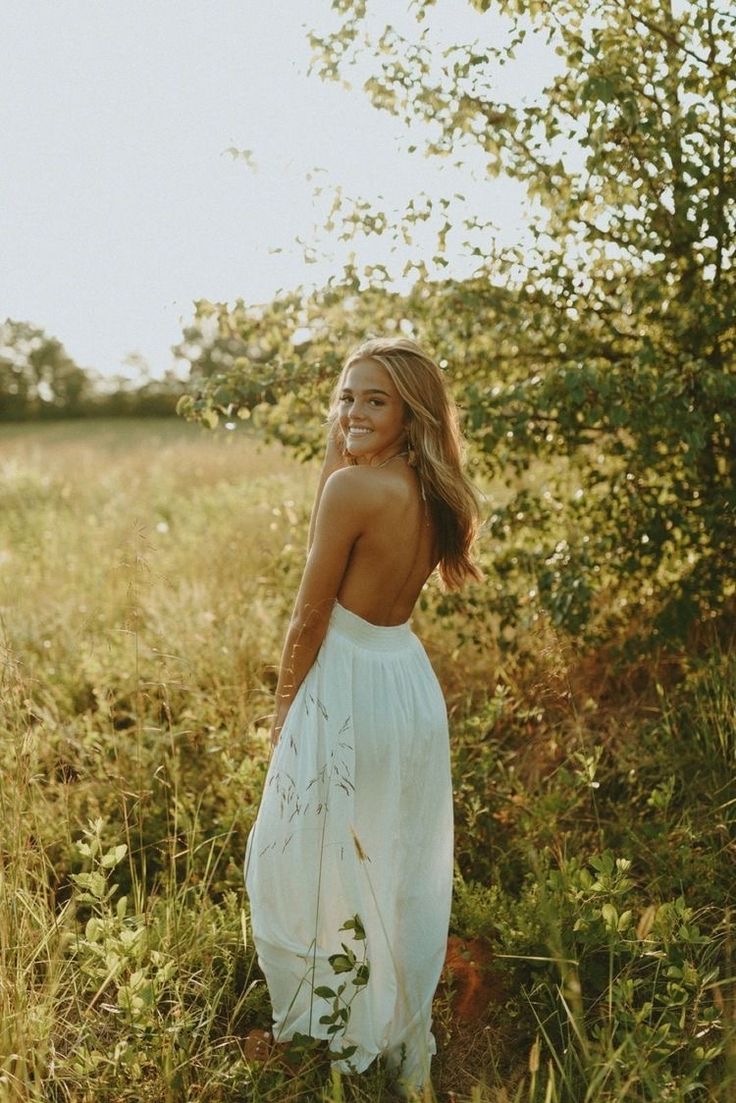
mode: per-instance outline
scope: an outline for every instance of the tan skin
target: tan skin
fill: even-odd
[[[357,466],[352,466],[342,454],[334,434],[329,439],[310,524],[308,556],[284,644],[276,693],[276,709],[270,737],[275,746],[292,700],[313,663],[324,639],[335,599],[346,608],[376,625],[398,625],[408,619],[423,586],[437,564],[435,533],[422,498],[418,478],[401,453],[406,450],[407,409],[386,369],[376,361],[365,359],[354,362],[346,372],[340,397],[338,427]]]

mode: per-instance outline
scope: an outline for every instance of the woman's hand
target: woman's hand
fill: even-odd
[[[275,748],[279,740],[282,728],[285,721],[288,706],[279,708],[273,715],[271,724],[270,737],[271,749]]]

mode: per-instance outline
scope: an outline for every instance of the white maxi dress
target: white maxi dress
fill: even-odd
[[[382,1054],[401,1082],[412,1088],[426,1083],[435,1042],[431,1030],[431,1005],[445,956],[450,909],[453,866],[453,818],[447,715],[443,695],[423,647],[408,623],[378,627],[335,603],[321,650],[292,702],[268,769],[261,804],[246,846],[245,873],[254,942],[272,1001],[275,1040],[284,1042],[299,1034],[328,1040],[334,1063],[343,1072],[363,1071]]]

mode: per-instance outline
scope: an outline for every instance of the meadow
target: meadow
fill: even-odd
[[[172,418],[3,426],[0,440],[0,1100],[94,1103],[285,1103],[290,1100],[367,1103],[394,1098],[383,1071],[339,1079],[318,1052],[307,1054],[298,1073],[244,1059],[247,1031],[269,1025],[269,1004],[250,941],[241,863],[269,757],[267,726],[279,649],[301,567],[317,466],[298,463],[278,446],[260,444],[243,428],[213,432]],[[498,647],[491,622],[467,632],[462,607],[447,609],[432,584],[414,620],[446,693],[450,717],[456,806],[456,875],[450,962],[436,999],[434,1085],[425,1098],[467,1103],[584,1103],[736,1100],[736,1001],[733,922],[736,843],[736,658],[715,636],[682,654],[625,663],[606,652],[584,653],[541,621],[516,657]]]

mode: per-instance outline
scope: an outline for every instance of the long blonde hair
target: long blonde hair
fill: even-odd
[[[443,583],[449,589],[459,589],[468,578],[480,579],[482,575],[471,557],[470,550],[479,525],[479,509],[477,496],[462,467],[464,452],[456,406],[446,387],[442,372],[434,360],[415,342],[407,338],[384,337],[368,340],[352,351],[345,361],[332,398],[330,417],[334,429],[336,425],[338,401],[346,374],[351,365],[361,359],[373,359],[388,372],[406,408],[408,445],[413,454],[412,460],[437,533],[438,570]]]

